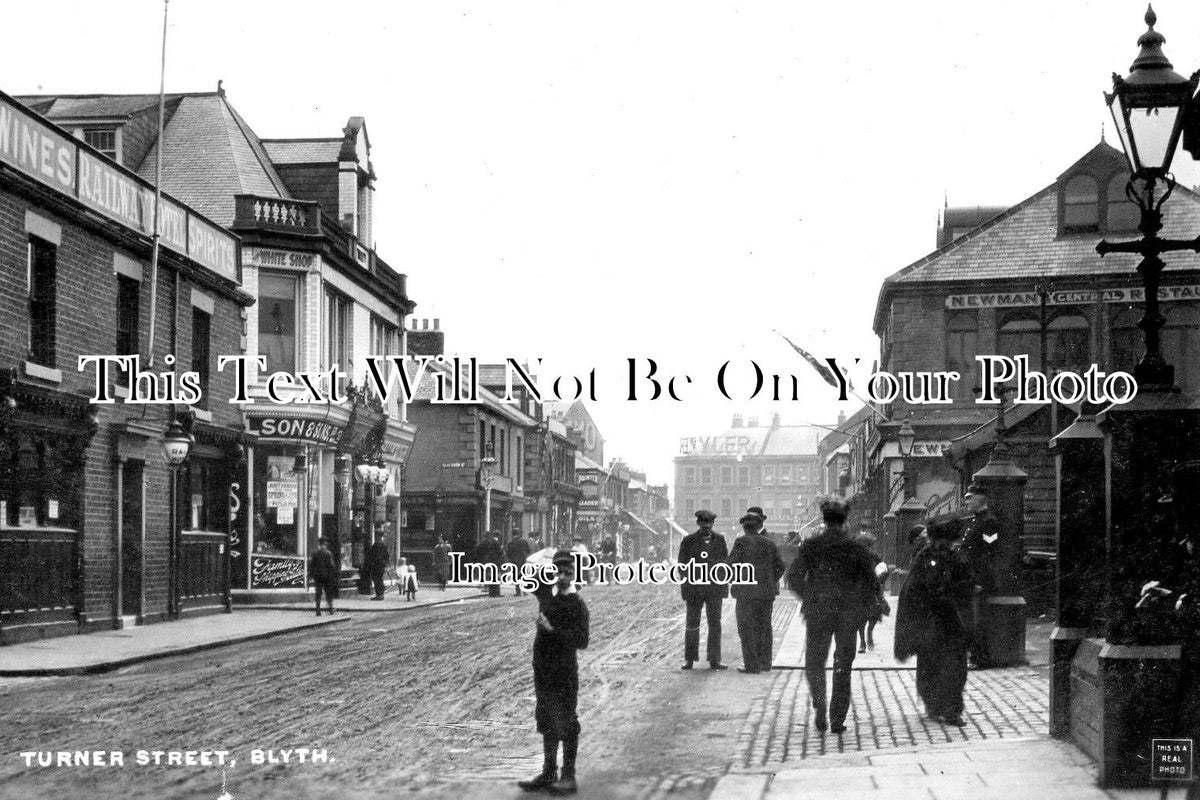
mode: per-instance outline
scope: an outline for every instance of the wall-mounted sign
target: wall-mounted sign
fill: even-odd
[[[318,263],[316,254],[258,248],[244,248],[243,253],[244,263],[262,267],[288,267],[308,269],[314,268]]]
[[[963,309],[1013,307],[1032,307],[1040,305],[1040,297],[1035,291],[1025,292],[1007,292],[951,295],[946,297],[945,306],[949,309]],[[1093,304],[1098,301],[1094,290],[1081,289],[1049,292],[1046,304],[1053,306]],[[1107,303],[1144,303],[1145,296],[1142,288],[1131,287],[1127,288],[1111,288],[1101,290],[1101,301]],[[1200,298],[1200,285],[1160,286],[1158,293],[1160,301],[1171,301],[1190,300]]]
[[[251,588],[275,588],[302,587],[304,583],[304,559],[300,557],[294,557],[254,555],[251,562]]]
[[[339,443],[342,433],[342,426],[322,420],[318,420],[273,415],[269,416],[248,416],[248,423],[251,431],[256,432],[263,438],[285,439],[332,445]]]
[[[108,218],[147,237],[152,236],[154,221],[154,186],[115,162],[80,147],[74,140],[0,92],[0,162],[9,165],[51,188],[73,197]],[[238,238],[164,195],[160,203],[159,228],[163,245],[190,258],[224,278],[238,283]]]
[[[757,448],[757,440],[751,436],[733,436],[689,437],[680,438],[679,455],[749,455]]]

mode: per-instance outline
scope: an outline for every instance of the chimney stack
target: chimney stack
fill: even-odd
[[[731,427],[736,429],[743,427],[743,419],[741,414],[734,414],[733,417]]]

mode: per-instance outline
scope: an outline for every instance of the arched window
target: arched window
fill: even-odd
[[[1051,372],[1064,371],[1085,372],[1090,362],[1090,325],[1088,319],[1080,314],[1062,314],[1050,320],[1047,326],[1047,353],[1048,367]]]
[[[1125,191],[1128,180],[1128,176],[1124,173],[1119,173],[1110,179],[1107,189],[1106,198],[1106,226],[1108,231],[1136,231],[1140,220],[1139,210],[1135,204],[1129,201]]]
[[[946,318],[946,369],[959,372],[961,378],[955,385],[954,397],[961,400],[971,400],[977,387],[976,366],[975,356],[979,353],[978,340],[978,313],[973,310],[951,311]]]
[[[1091,231],[1099,229],[1099,193],[1097,181],[1089,175],[1076,175],[1067,182],[1064,192],[1063,213],[1064,230],[1079,231]]]
[[[1040,324],[1037,318],[1026,314],[1010,315],[999,328],[997,342],[997,350],[999,354],[1012,358],[1022,354],[1027,356],[1030,369],[1041,370],[1040,353],[1041,349]]]

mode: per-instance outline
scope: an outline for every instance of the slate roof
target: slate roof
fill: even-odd
[[[339,159],[339,153],[343,143],[342,139],[320,138],[322,139],[267,139],[261,140],[264,148],[273,163],[278,165],[293,164],[336,163]]]
[[[775,427],[770,433],[759,455],[766,456],[779,456],[812,455],[817,454],[819,441],[824,434],[824,430],[808,425],[800,425],[788,426]]]
[[[44,96],[40,95],[20,96],[17,99],[38,113],[53,119],[107,119],[128,117],[139,111],[158,107],[158,94],[145,94],[143,95],[66,95]],[[179,98],[181,95],[167,94],[164,99],[169,103]]]

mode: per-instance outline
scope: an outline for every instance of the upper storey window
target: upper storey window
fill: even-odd
[[[1099,230],[1099,189],[1097,181],[1089,175],[1077,175],[1068,180],[1065,188],[1063,202],[1063,231],[1078,232]]]

